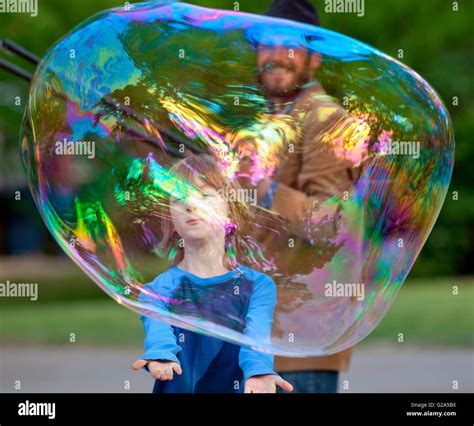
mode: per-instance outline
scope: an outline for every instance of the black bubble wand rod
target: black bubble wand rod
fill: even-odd
[[[107,96],[101,100],[107,105],[118,109],[125,114],[131,116],[141,124],[145,124],[145,120],[148,125],[152,125],[155,129],[168,138],[176,144],[181,144],[187,147],[188,150],[196,154],[207,153],[207,151],[201,147],[192,144],[186,139],[176,135],[171,132],[152,120],[129,108]],[[14,42],[8,39],[0,39],[0,51],[9,55],[16,55],[36,66],[38,65],[41,59],[31,52]],[[32,82],[33,74],[21,67],[7,60],[0,57],[0,68],[17,77],[28,82]],[[143,141],[155,147],[162,145],[160,141],[148,135],[142,134],[135,129],[131,129],[124,125],[123,127],[133,135],[143,138]],[[185,155],[178,149],[173,146],[167,145],[166,149],[169,153],[181,158]]]

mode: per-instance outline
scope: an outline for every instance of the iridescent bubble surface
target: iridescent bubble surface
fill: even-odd
[[[330,354],[349,347],[363,339],[377,326],[396,296],[434,224],[445,197],[454,162],[454,137],[448,113],[437,93],[419,75],[396,60],[354,39],[318,27],[236,12],[208,9],[171,1],[158,1],[109,10],[89,18],[50,49],[35,73],[21,136],[23,160],[34,198],[45,223],[64,251],[115,301],[139,313],[178,326],[281,355],[306,356]],[[197,276],[190,275],[185,287],[179,283],[172,289],[149,284],[189,255],[199,239],[218,256],[225,252],[225,263],[234,272],[224,276],[227,285],[204,286]],[[266,274],[276,284],[276,302],[268,300],[270,326],[257,335],[250,330],[247,313],[255,303],[255,283],[249,282],[245,267]],[[228,315],[227,307],[239,297],[240,316]]]

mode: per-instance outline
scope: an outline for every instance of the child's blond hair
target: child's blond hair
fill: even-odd
[[[188,154],[186,157],[178,161],[170,168],[170,172],[175,176],[182,179],[186,182],[196,185],[198,177],[208,185],[217,190],[222,190],[225,194],[230,189],[236,191],[242,188],[235,180],[231,181],[227,180],[217,161],[213,156],[206,154]],[[247,203],[234,201],[236,202],[228,202],[228,209],[230,222],[235,226],[231,231],[226,232],[225,253],[224,263],[228,267],[233,267],[237,263],[238,249],[237,239],[244,237],[250,218],[249,209]],[[159,251],[176,265],[184,258],[184,247],[179,246],[176,232],[170,219],[169,202],[169,196],[164,201],[164,218],[161,223],[163,235],[159,245]]]

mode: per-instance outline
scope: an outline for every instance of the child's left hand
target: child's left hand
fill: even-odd
[[[279,386],[284,390],[288,392],[293,392],[293,386],[288,382],[281,378],[280,376],[271,374],[263,375],[254,376],[248,379],[245,384],[244,393],[276,393],[276,387]]]

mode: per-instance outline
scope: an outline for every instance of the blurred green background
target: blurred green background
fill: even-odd
[[[471,141],[474,130],[474,108],[472,88],[472,69],[474,38],[472,27],[474,4],[472,0],[451,1],[447,0],[365,0],[365,13],[363,17],[352,14],[325,13],[323,0],[313,0],[319,11],[322,26],[360,40],[400,60],[421,75],[439,92],[451,115],[456,137],[456,157],[453,177],[446,200],[438,220],[409,277],[389,313],[369,339],[382,339],[396,342],[397,333],[409,330],[409,339],[415,343],[473,346],[474,304],[474,196],[471,166],[474,160],[474,145]],[[18,299],[0,300],[2,316],[1,337],[6,340],[22,340],[59,343],[67,338],[68,329],[78,330],[82,342],[94,344],[142,344],[143,336],[137,316],[114,303],[68,260],[61,256],[57,262],[65,265],[59,274],[55,266],[32,258],[31,264],[16,264],[0,261],[0,280],[39,282],[41,299],[33,303]],[[48,253],[62,256],[47,233],[32,202],[28,199],[18,145],[18,135],[28,88],[24,82],[0,70],[0,194],[2,209],[0,216],[0,253],[4,258],[16,253],[6,245],[9,238],[29,238],[6,219],[14,214],[28,218],[43,230]],[[124,5],[122,0],[68,0],[39,0],[39,18],[21,14],[0,14],[0,37],[13,40],[42,57],[51,46],[84,19],[101,10]],[[234,9],[237,3],[242,12],[264,13],[272,0],[195,0],[187,2],[207,7]],[[11,203],[17,190],[22,190],[22,203]],[[459,295],[453,295],[453,286],[459,286]],[[24,62],[6,57],[24,67]],[[19,106],[14,103],[17,96],[22,100]],[[453,10],[453,4],[458,4],[458,10]]]

